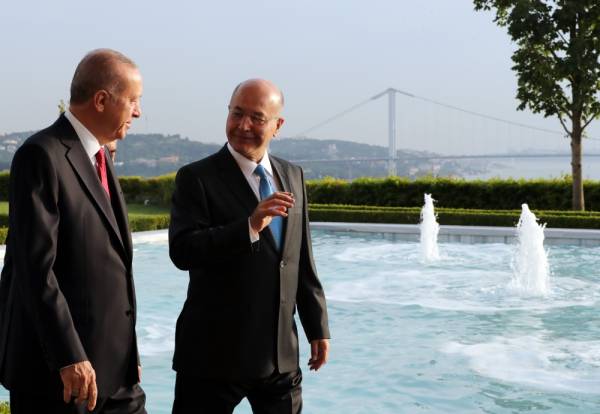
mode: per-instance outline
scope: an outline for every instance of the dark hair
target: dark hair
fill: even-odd
[[[90,52],[81,60],[76,69],[71,83],[70,94],[70,104],[79,104],[88,101],[98,90],[106,90],[113,93],[118,93],[122,91],[123,87],[121,66],[123,64],[137,69],[137,65],[130,59],[121,53],[117,51],[109,49],[97,49]]]

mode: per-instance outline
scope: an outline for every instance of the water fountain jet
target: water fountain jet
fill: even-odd
[[[437,222],[433,203],[434,201],[431,194],[424,194],[424,199],[425,203],[421,210],[420,233],[420,238],[421,256],[424,261],[429,262],[438,260],[440,259],[437,241],[439,230],[439,225]]]
[[[512,262],[513,276],[511,286],[522,293],[540,296],[546,296],[549,292],[549,266],[546,252],[543,245],[545,224],[539,224],[537,219],[533,212],[530,211],[527,204],[522,204],[522,212],[517,226],[518,246]]]

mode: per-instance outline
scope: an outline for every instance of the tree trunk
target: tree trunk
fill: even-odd
[[[577,210],[582,211],[585,209],[582,174],[582,165],[581,161],[582,157],[582,135],[581,120],[574,116],[572,127],[573,125],[571,136],[571,147],[572,185],[572,210]]]

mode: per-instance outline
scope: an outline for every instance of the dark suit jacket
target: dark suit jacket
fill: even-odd
[[[135,300],[132,276],[132,247],[123,196],[111,162],[107,162],[107,172],[112,203],[102,188],[96,172],[70,122],[62,115],[53,125],[27,139],[14,156],[10,176],[10,220],[4,267],[0,281],[0,381],[9,389],[34,394],[39,392],[62,397],[62,385],[59,374],[59,368],[88,359],[96,370],[99,396],[110,396],[121,386],[137,382],[138,354],[135,333]]]
[[[259,202],[226,146],[217,153],[179,169],[176,179],[176,187],[173,197],[169,235],[170,258],[178,268],[189,271],[190,279],[186,301],[177,322],[175,352],[173,366],[175,370],[206,378],[249,379],[267,377],[275,371],[288,372],[298,369],[298,337],[293,315],[297,307],[303,327],[309,340],[329,338],[327,314],[324,293],[313,262],[302,168],[275,157],[269,156],[274,170],[284,189],[295,194],[296,202],[285,222],[283,251],[278,251],[268,227],[262,231],[258,242],[250,244],[248,218]]]

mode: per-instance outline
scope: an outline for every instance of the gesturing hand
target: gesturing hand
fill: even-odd
[[[250,224],[255,231],[258,232],[262,231],[265,227],[269,225],[274,215],[277,216],[288,217],[287,209],[293,207],[295,200],[293,194],[288,192],[276,192],[268,197],[260,201],[250,217]]]
[[[87,400],[87,408],[89,412],[95,408],[97,400],[97,389],[95,371],[89,361],[84,361],[63,368],[59,371],[63,385],[63,398],[66,404],[70,401],[72,396],[76,397],[76,403],[79,404]]]

